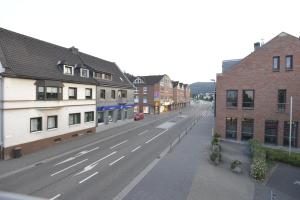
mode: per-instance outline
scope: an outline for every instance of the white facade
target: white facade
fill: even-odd
[[[4,148],[16,145],[35,141],[68,133],[69,133],[95,127],[96,113],[96,85],[89,85],[70,83],[63,83],[63,100],[37,100],[36,93],[37,89],[35,84],[36,80],[27,79],[11,78],[4,77],[3,82],[4,87],[3,94],[3,122]],[[42,117],[42,131],[30,132],[30,118],[34,118],[37,117]],[[80,113],[81,117],[81,121],[80,124],[73,125],[69,125],[69,113]],[[57,115],[57,128],[47,130],[47,116]],[[77,88],[77,100],[68,100],[68,88],[70,87]],[[94,121],[84,123],[84,112],[94,112]],[[85,91],[86,87],[92,89],[92,99],[85,99]]]

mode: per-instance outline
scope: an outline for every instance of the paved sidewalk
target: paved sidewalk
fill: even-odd
[[[127,200],[182,200],[186,199],[191,200],[253,200],[255,186],[253,181],[249,177],[246,171],[241,176],[230,171],[229,167],[231,160],[238,159],[244,163],[247,172],[249,167],[249,162],[245,146],[239,144],[235,147],[231,149],[231,144],[222,144],[222,153],[224,162],[217,167],[209,163],[209,150],[211,138],[211,128],[215,125],[211,116],[202,119],[182,141],[177,145],[173,151],[165,156],[129,193],[124,199]]]

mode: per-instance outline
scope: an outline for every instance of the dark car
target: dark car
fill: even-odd
[[[134,115],[134,120],[136,121],[145,119],[144,118],[144,114],[142,113],[137,113]]]

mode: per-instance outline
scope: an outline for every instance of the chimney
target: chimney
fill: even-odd
[[[76,49],[73,45],[72,47],[68,49],[74,54],[78,54],[79,51],[77,47]]]
[[[255,44],[254,42],[254,51],[255,51],[260,48],[260,42],[256,42]]]

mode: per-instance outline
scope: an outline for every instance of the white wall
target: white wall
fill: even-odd
[[[45,101],[36,101],[36,89],[35,80],[10,78],[4,77],[4,101],[3,105],[4,109],[3,115],[4,119],[4,146],[7,147],[23,143],[30,142],[46,138],[68,133],[85,129],[95,127],[95,122],[84,123],[84,112],[95,111],[96,109],[96,86],[92,85],[75,84],[69,83],[64,83],[63,94],[63,100]],[[30,133],[30,119],[35,117],[42,117],[43,123],[43,127],[41,132]],[[51,115],[58,115],[58,128],[54,130],[47,130],[47,116]],[[81,112],[81,124],[77,125],[69,126],[69,114]],[[68,100],[68,87],[76,87],[78,100]],[[85,100],[85,88],[92,88],[92,92],[93,100]],[[96,111],[94,118],[96,121]]]

